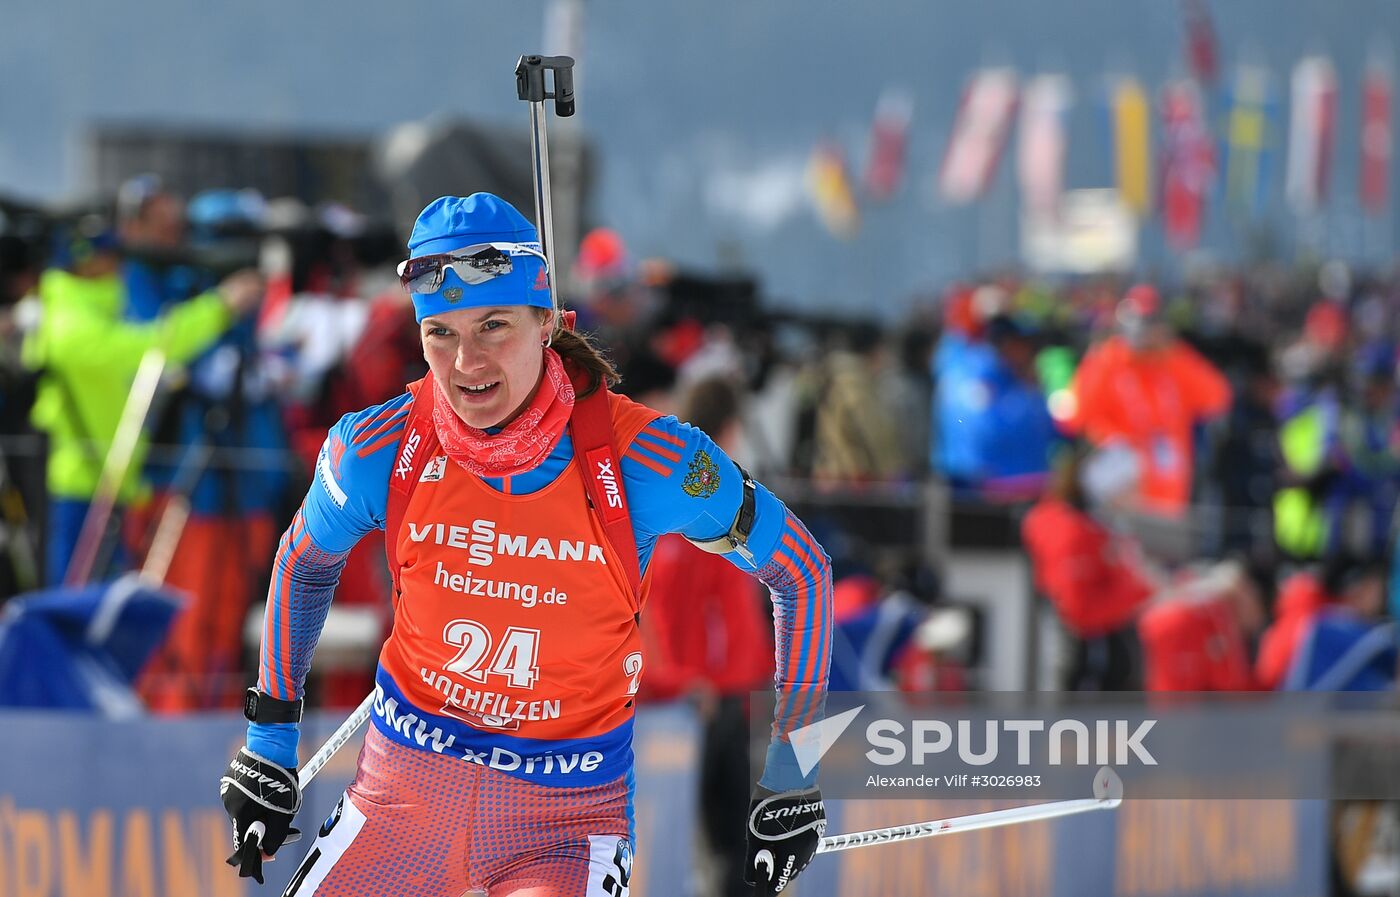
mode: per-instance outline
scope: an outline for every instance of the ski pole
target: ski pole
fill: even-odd
[[[166,364],[166,357],[159,349],[149,349],[142,357],[100,475],[99,480],[65,574],[64,586],[84,585],[94,573],[101,573],[96,569],[103,542],[119,496],[140,447],[140,437],[158,390]]]
[[[556,287],[557,273],[555,267],[554,237],[545,106],[545,99],[554,99],[555,115],[562,117],[572,116],[576,110],[573,83],[573,58],[566,56],[525,55],[519,58],[515,72],[518,98],[530,104],[532,166],[536,222],[548,269],[548,283],[552,308],[558,315],[559,303]],[[547,90],[546,72],[553,72],[553,91]]]
[[[1122,802],[1122,782],[1118,775],[1105,766],[1094,776],[1093,797],[1011,808],[943,819],[825,837],[819,843],[816,853],[826,853],[855,848],[978,830],[1051,819],[1093,811],[1116,809]]]
[[[549,271],[548,281],[552,308],[558,312],[558,298],[555,289],[552,210],[550,196],[545,100],[555,100],[555,115],[572,116],[575,110],[572,70],[575,61],[569,56],[526,55],[519,58],[515,71],[518,98],[530,104],[534,199],[537,226]],[[300,770],[298,776],[300,787],[305,788],[330,759],[354,734],[368,718],[375,695],[372,691]],[[553,90],[548,90],[546,72],[553,72]]]
[[[344,746],[368,718],[372,705],[375,692],[371,692],[327,740],[322,746],[298,772],[298,783],[300,788],[305,789],[317,774],[340,748]]]

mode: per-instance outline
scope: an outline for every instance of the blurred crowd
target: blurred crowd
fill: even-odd
[[[1392,688],[1396,677],[1395,588],[1390,581],[1400,478],[1400,407],[1397,403],[1397,307],[1400,285],[1393,276],[1359,276],[1336,262],[1316,266],[1194,270],[1181,283],[1138,283],[1108,278],[1052,285],[1012,275],[949,289],[939,299],[932,347],[928,475],[951,490],[954,502],[1000,509],[1015,522],[1037,595],[1052,607],[1064,638],[1058,685],[1068,689],[1223,690]],[[886,670],[939,649],[951,624],[933,605],[910,630],[910,649],[883,660]],[[896,398],[883,412],[900,421],[912,420]],[[920,328],[915,322],[900,330],[901,341]],[[885,395],[873,378],[867,396]]]
[[[965,689],[978,687],[979,620],[944,592],[919,510],[934,489],[957,506],[1009,521],[1029,562],[1035,590],[1062,624],[1064,687],[1225,689],[1392,685],[1395,649],[1388,622],[1398,596],[1388,582],[1400,472],[1400,403],[1397,399],[1400,279],[1334,264],[1190,270],[1181,280],[1134,283],[1116,276],[1052,281],[1007,272],[912,299],[900,321],[822,318],[764,308],[756,279],[704,275],[632,256],[616,232],[589,231],[561,285],[583,329],[598,332],[623,373],[623,393],[699,425],[803,514],[833,558],[837,625],[833,688]],[[189,596],[139,685],[147,705],[168,711],[234,706],[251,670],[245,629],[261,603],[278,534],[306,490],[325,431],[340,415],[388,399],[425,372],[415,326],[393,270],[401,251],[394,233],[350,210],[223,190],[180,198],[146,175],[126,183],[113,203],[57,218],[7,217],[0,241],[0,504],[4,522],[3,594],[107,580],[126,569]],[[651,698],[691,697],[737,727],[744,694],[771,676],[771,621],[755,585],[677,542],[656,548]],[[350,557],[325,639],[372,644],[388,622],[387,577],[378,545],[369,540]],[[368,687],[372,653],[316,673],[313,697],[328,705],[354,704]]]
[[[877,320],[854,303],[846,319],[765,308],[756,278],[708,275],[634,257],[616,232],[589,231],[559,282],[581,328],[598,334],[623,374],[622,393],[699,426],[800,514],[833,559],[833,690],[959,691],[986,687],[987,640],[1001,638],[975,606],[944,588],[944,565],[972,538],[1027,568],[1033,612],[1055,617],[1057,686],[1072,690],[1393,689],[1400,584],[1391,582],[1400,478],[1400,275],[1358,275],[1341,264],[1191,270],[1182,280],[1034,279],[1011,271],[910,299],[900,320]],[[257,635],[277,538],[307,489],[327,429],[342,415],[387,400],[427,372],[407,296],[398,285],[399,235],[351,210],[220,189],[183,199],[149,175],[128,181],[112,202],[58,216],[32,211],[0,219],[0,689],[36,657],[12,645],[25,609],[67,617],[86,583],[131,582],[181,595],[179,613],[137,618],[151,644],[125,672],[145,707],[167,713],[235,707],[254,674]],[[699,721],[699,807],[708,893],[746,893],[733,824],[749,800],[749,697],[772,683],[772,609],[757,581],[671,535],[653,549],[651,602],[642,622],[649,663],[639,701],[690,703]],[[350,555],[323,633],[307,696],[314,706],[353,707],[371,687],[375,655],[390,622],[389,581],[379,540],[365,540]],[[19,704],[66,702],[82,688],[47,673],[54,687],[18,696]]]

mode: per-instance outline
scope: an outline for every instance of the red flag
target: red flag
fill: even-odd
[[[1328,58],[1315,56],[1302,59],[1295,66],[1291,80],[1289,151],[1287,164],[1286,193],[1290,202],[1299,212],[1314,212],[1326,199],[1331,162],[1337,93],[1335,72]]]
[[[1162,110],[1163,121],[1162,204],[1165,228],[1169,242],[1177,249],[1191,248],[1199,241],[1205,198],[1216,172],[1215,149],[1206,127],[1199,92],[1191,82],[1175,82],[1164,88]]]
[[[863,179],[866,191],[873,200],[884,201],[891,197],[901,182],[903,175],[908,130],[912,116],[913,99],[906,91],[892,90],[884,93],[878,102],[872,127],[868,157]]]
[[[1368,66],[1363,85],[1361,148],[1360,198],[1365,211],[1375,215],[1384,213],[1389,201],[1389,174],[1392,156],[1392,87],[1391,74],[1387,66],[1377,61]]]
[[[1187,37],[1187,61],[1190,72],[1201,84],[1211,84],[1215,81],[1218,70],[1218,56],[1216,36],[1209,12],[1206,7],[1204,0],[1184,0],[1184,9]]]
[[[957,204],[965,204],[977,198],[989,187],[1006,142],[1017,99],[1017,81],[1015,72],[1007,67],[982,70],[974,74],[963,95],[939,174],[939,191],[947,201]]]

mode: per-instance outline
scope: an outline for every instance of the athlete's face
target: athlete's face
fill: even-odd
[[[513,420],[533,397],[543,371],[543,342],[548,336],[552,318],[543,318],[533,307],[517,306],[499,308],[454,310],[425,317],[420,326],[424,356],[438,385],[450,399],[453,409],[467,425],[479,429],[502,426]]]

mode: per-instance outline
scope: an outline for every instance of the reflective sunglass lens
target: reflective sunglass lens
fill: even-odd
[[[437,269],[410,280],[405,284],[410,293],[424,294],[434,292],[440,287],[443,280],[442,269]]]
[[[407,263],[401,276],[401,280],[406,289],[413,293],[430,293],[436,290],[443,280],[442,267],[443,258],[439,256],[412,260]]]
[[[514,270],[511,256],[497,247],[488,245],[478,249],[468,247],[469,251],[459,250],[453,253],[437,254],[408,260],[400,264],[399,270],[401,283],[411,293],[432,293],[439,289],[443,283],[445,270],[450,267],[463,282],[469,285],[479,285],[499,276],[509,274]],[[542,259],[537,253],[528,253]]]
[[[479,284],[504,274],[509,274],[513,267],[509,256],[494,247],[490,247],[468,255],[452,257],[451,267],[468,284]]]

